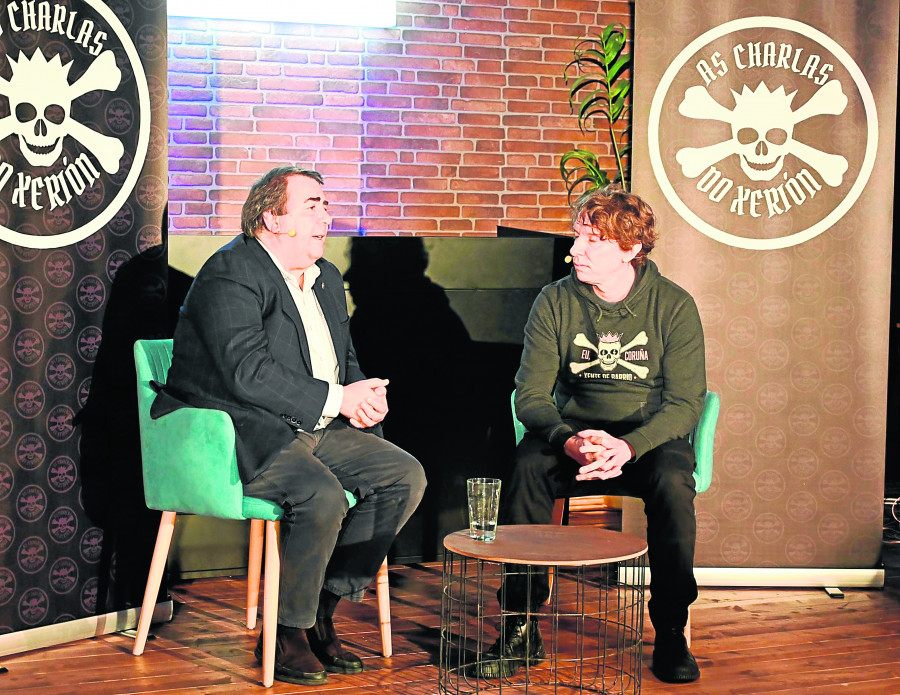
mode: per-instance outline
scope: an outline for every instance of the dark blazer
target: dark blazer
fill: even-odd
[[[296,427],[312,432],[320,418],[329,391],[326,382],[313,378],[309,348],[299,313],[285,281],[260,242],[241,234],[212,256],[198,272],[181,309],[174,336],[173,359],[166,383],[154,402],[150,414],[156,418],[184,406],[219,409],[229,413],[235,426],[237,459],[242,481],[248,482],[265,469],[294,438]],[[365,379],[358,365],[349,332],[349,321],[342,277],[335,266],[322,258],[317,263],[321,270],[313,290],[323,311],[334,344],[341,385]]]

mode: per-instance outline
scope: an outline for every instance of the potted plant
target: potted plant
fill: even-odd
[[[623,159],[629,151],[631,144],[618,140],[614,126],[628,113],[628,97],[631,92],[632,81],[624,75],[631,68],[631,54],[626,52],[627,30],[623,23],[609,24],[599,36],[589,37],[580,40],[573,49],[574,58],[565,66],[564,75],[569,88],[569,102],[573,112],[577,111],[579,127],[582,133],[596,131],[597,120],[604,121],[609,134],[617,167],[612,179],[628,191],[628,181]],[[587,184],[585,190],[591,190],[608,185],[612,181],[595,154],[586,149],[574,149],[563,154],[560,163],[560,173],[565,182],[569,199],[578,185]],[[620,133],[623,139],[628,136],[631,127],[627,127]]]

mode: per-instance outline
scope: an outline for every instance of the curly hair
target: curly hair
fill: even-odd
[[[243,233],[250,237],[256,237],[264,226],[263,214],[268,211],[276,215],[282,215],[286,213],[287,196],[287,183],[290,176],[302,176],[313,179],[321,185],[325,181],[320,173],[292,165],[285,165],[271,169],[256,181],[251,187],[241,212],[241,228]]]
[[[653,249],[659,236],[655,228],[655,216],[650,206],[635,194],[624,191],[617,185],[611,185],[601,189],[596,189],[581,195],[572,207],[572,223],[581,222],[591,227],[604,238],[616,240],[623,251],[631,249],[635,244],[640,243],[642,248],[632,261],[632,265],[639,266],[645,263],[648,255]]]

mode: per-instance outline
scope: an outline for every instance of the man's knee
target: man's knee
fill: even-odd
[[[346,492],[337,479],[320,481],[313,490],[308,500],[302,505],[305,509],[305,515],[309,521],[317,526],[327,526],[336,522],[339,526],[349,508],[349,503]]]
[[[693,477],[694,463],[693,453],[688,444],[680,440],[667,443],[647,453],[637,462],[642,469],[648,497],[661,497],[674,500],[692,501],[695,495],[695,482]]]
[[[423,467],[419,461],[411,455],[407,454],[401,463],[401,467],[403,471],[402,482],[408,486],[410,501],[414,501],[417,506],[423,496],[427,483],[425,472]]]

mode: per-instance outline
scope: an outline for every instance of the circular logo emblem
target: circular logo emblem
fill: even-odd
[[[757,353],[760,364],[764,367],[771,370],[781,370],[788,364],[790,357],[789,349],[783,341],[774,338],[770,338],[763,341],[759,346]]]
[[[796,566],[803,566],[810,565],[816,557],[816,544],[809,536],[803,536],[794,536],[788,539],[785,545],[785,551],[789,563]]]
[[[697,543],[709,543],[717,536],[719,529],[719,523],[713,514],[706,512],[698,512],[696,515],[697,537]]]
[[[92,377],[88,377],[79,384],[77,396],[79,407],[84,408],[87,403],[90,394],[90,390],[92,381]]]
[[[91,261],[95,260],[100,257],[105,247],[105,239],[102,233],[97,232],[76,245],[77,252],[84,260]],[[98,195],[102,200],[102,189]]]
[[[5,499],[11,492],[14,481],[14,477],[11,469],[7,464],[0,462],[0,500]]]
[[[130,231],[134,223],[134,213],[130,203],[125,203],[109,222],[109,228],[116,236],[122,236]]]
[[[49,254],[45,260],[44,271],[45,276],[48,282],[55,287],[64,287],[72,280],[74,273],[73,261],[70,255],[64,251],[58,250]]]
[[[69,305],[63,302],[56,302],[49,307],[45,315],[45,327],[47,331],[53,338],[60,339],[64,338],[71,334],[74,326],[74,311]]]
[[[849,433],[845,429],[838,427],[830,427],[823,432],[821,438],[821,444],[822,452],[827,456],[831,458],[843,458],[849,454],[852,442]]]
[[[786,324],[790,317],[791,308],[790,303],[786,298],[780,295],[771,295],[764,298],[760,303],[759,309],[760,319],[767,325],[773,327],[778,327]]]
[[[874,98],[863,74],[851,56],[833,39],[804,23],[783,17],[761,16],[732,20],[709,30],[686,46],[664,72],[651,102],[648,133],[649,154],[654,174],[667,200],[684,220],[707,236],[734,247],[760,250],[786,248],[813,239],[841,219],[858,199],[873,169],[878,141],[878,125]],[[863,130],[866,141],[858,146],[843,138]]]
[[[849,388],[843,384],[838,383],[828,385],[822,392],[821,397],[822,404],[826,411],[836,415],[840,415],[848,411],[852,403],[853,396]]]
[[[15,138],[17,156],[4,158],[0,168],[0,201],[16,210],[15,218],[40,218],[49,234],[23,234],[21,224],[9,224],[10,214],[0,219],[0,239],[14,245],[40,249],[59,248],[84,240],[107,225],[136,188],[145,160],[150,134],[150,99],[141,59],[125,27],[105,2],[80,2],[76,11],[67,3],[57,4],[53,20],[34,27],[14,23],[12,12],[0,22],[0,30],[20,51],[7,46],[10,71],[4,90],[12,117],[4,138]],[[99,126],[121,101],[132,105],[132,125],[125,133]],[[73,213],[73,201],[92,205],[92,191],[98,182],[107,199],[83,219]],[[64,34],[52,31],[57,22],[67,28]],[[34,44],[34,48],[20,45],[25,36]]]
[[[49,486],[54,492],[61,493],[66,492],[72,488],[76,480],[77,475],[74,461],[69,456],[60,456],[53,459],[48,468],[47,477]]]
[[[782,411],[786,407],[788,399],[787,389],[780,383],[772,382],[764,385],[758,389],[756,396],[757,404],[762,411],[768,414],[776,414]]]
[[[741,448],[734,448],[727,451],[723,458],[723,464],[728,474],[734,478],[743,478],[752,470],[753,464],[753,457],[747,449]]]
[[[93,312],[99,309],[102,305],[105,298],[105,287],[103,281],[98,277],[94,275],[87,275],[78,283],[77,292],[77,300],[80,307],[88,312]]]
[[[64,441],[70,438],[74,431],[74,411],[67,405],[62,404],[52,408],[48,414],[47,419],[47,430],[51,438],[58,442]]]
[[[747,405],[742,403],[738,403],[726,409],[724,415],[724,419],[726,427],[730,432],[739,435],[749,432],[753,426],[754,422],[754,411]]]
[[[869,493],[859,493],[852,499],[850,510],[854,519],[861,523],[870,523],[878,520],[882,518],[882,498],[877,495]]]
[[[756,323],[750,318],[746,316],[738,316],[730,320],[726,328],[726,336],[729,342],[734,346],[740,348],[748,347],[754,343],[756,339],[757,329]]]
[[[754,490],[759,498],[766,501],[773,501],[779,497],[784,493],[786,485],[783,475],[778,470],[770,469],[761,472],[757,477],[755,481]]]
[[[52,512],[49,518],[48,531],[51,539],[58,543],[64,543],[72,539],[77,531],[78,523],[76,514],[70,507],[59,507]]]
[[[787,445],[785,432],[780,428],[773,426],[767,426],[758,431],[756,437],[756,448],[762,455],[771,457],[780,455],[785,449]]]
[[[815,496],[806,491],[800,491],[792,493],[787,501],[786,510],[788,517],[795,522],[800,523],[807,523],[813,519],[817,511],[817,501]]]
[[[852,470],[855,475],[864,480],[870,480],[875,479],[881,475],[884,471],[884,462],[883,455],[876,451],[865,449],[861,449],[854,454],[852,462]]]
[[[825,305],[825,316],[827,320],[832,326],[840,328],[846,327],[853,320],[855,311],[853,303],[846,297],[842,296],[838,296],[827,301]]]
[[[37,382],[31,381],[25,381],[16,389],[15,396],[16,409],[20,416],[26,419],[36,417],[42,410],[44,406],[45,396],[43,389]]]
[[[751,553],[751,544],[746,536],[739,534],[730,534],[723,539],[720,547],[722,556],[726,563],[733,566],[741,566],[747,561]]]
[[[0,357],[0,394],[4,393],[10,386],[12,377],[10,365],[6,360]]]
[[[840,515],[833,512],[822,517],[818,524],[817,529],[819,538],[825,543],[829,545],[838,545],[844,542],[847,538],[849,534],[849,525],[846,519]]]
[[[11,519],[6,516],[0,516],[0,553],[3,553],[10,548],[15,538],[15,527]]]
[[[792,450],[787,459],[787,466],[789,471],[794,477],[805,480],[810,478],[814,475],[818,468],[818,460],[815,452],[807,448],[798,448]]]
[[[47,547],[45,542],[39,537],[34,536],[25,539],[19,547],[17,559],[19,567],[28,574],[33,574],[41,570],[47,562]]]
[[[768,544],[775,543],[783,536],[784,530],[784,523],[778,515],[771,513],[763,513],[756,517],[753,523],[753,534],[760,542]]]
[[[45,370],[45,376],[48,384],[54,389],[59,391],[68,388],[73,383],[75,376],[75,366],[74,361],[68,354],[60,353],[51,357],[47,362]]]
[[[102,337],[102,333],[100,329],[94,326],[88,326],[79,333],[77,347],[80,356],[87,362],[91,363],[95,361],[100,345]]]
[[[732,490],[725,495],[722,500],[722,509],[726,517],[731,521],[736,522],[746,520],[749,516],[752,510],[752,501],[749,495],[741,490]]]
[[[25,314],[30,314],[36,311],[40,306],[43,301],[43,289],[40,283],[34,277],[24,277],[15,282],[13,293],[13,300],[14,304],[19,311]]]
[[[96,527],[91,527],[86,530],[82,536],[80,544],[80,553],[82,558],[89,563],[96,563],[100,560],[102,549],[102,544],[103,534],[102,530]]]
[[[82,588],[81,597],[81,605],[84,611],[91,615],[95,613],[97,604],[98,585],[99,581],[97,577],[93,577],[86,581]]]
[[[0,448],[6,445],[12,437],[13,429],[12,421],[8,413],[4,411],[0,411]]]
[[[16,447],[16,459],[19,466],[25,470],[33,470],[41,466],[45,460],[46,452],[46,446],[44,440],[38,435],[33,433],[29,433],[22,436],[18,441]]]
[[[857,432],[863,436],[870,437],[883,434],[885,424],[885,415],[883,411],[874,406],[865,406],[857,410],[854,416],[854,426]]]
[[[117,250],[112,252],[107,259],[106,268],[107,277],[112,282],[115,278],[116,274],[121,266],[131,258],[130,254],[126,251],[122,250]]]
[[[41,518],[46,511],[47,499],[44,490],[36,485],[26,485],[19,493],[17,500],[17,509],[19,517],[26,522],[33,522]]]
[[[19,616],[22,622],[28,625],[36,625],[44,620],[48,611],[48,596],[42,589],[32,588],[25,591],[20,598],[18,609]]]
[[[50,571],[50,586],[53,591],[58,594],[65,594],[72,590],[76,585],[78,578],[78,570],[74,561],[67,557],[62,557],[52,564]]]
[[[24,329],[17,334],[14,343],[15,358],[18,363],[24,366],[30,366],[37,363],[43,355],[44,349],[44,342],[42,336],[38,331],[31,329]]]
[[[9,312],[4,305],[0,305],[0,340],[5,339],[11,330],[11,320]]]
[[[4,567],[0,567],[0,605],[4,605],[8,603],[14,595],[16,587],[16,581],[15,576],[12,571]]]
[[[818,429],[819,423],[819,412],[812,406],[807,404],[803,404],[791,410],[788,420],[791,430],[796,434],[802,436],[807,436],[812,434]]]
[[[755,368],[751,363],[744,360],[736,360],[731,362],[726,366],[725,373],[725,380],[729,387],[737,391],[746,391],[752,387],[756,378]]]

